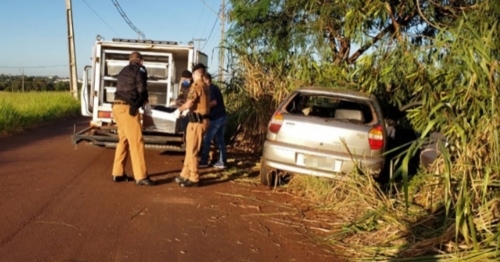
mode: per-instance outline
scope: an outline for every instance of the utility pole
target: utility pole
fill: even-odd
[[[24,68],[20,69],[22,68],[19,69],[22,75],[22,92],[24,92]]]
[[[224,47],[223,49],[225,38],[225,34],[226,12],[226,1],[222,0],[221,6],[219,11],[218,13],[210,6],[204,1],[206,0],[199,0],[215,14],[219,17],[221,24],[221,38],[219,48],[219,81],[222,82],[224,81],[224,75],[223,77],[224,67]]]
[[[200,50],[201,46],[201,42],[203,41],[206,41],[206,39],[201,39],[203,38],[194,39],[193,37],[192,41],[197,42],[198,42],[198,50],[202,51]]]
[[[224,66],[224,51],[223,47],[225,38],[225,31],[226,9],[225,0],[222,0],[221,8],[220,12],[221,28],[221,37],[219,49],[219,77],[221,84],[224,80],[223,72]]]
[[[72,6],[72,0],[66,0],[66,14],[67,18],[68,40],[69,59],[70,79],[70,90],[73,94],[74,98],[77,99],[78,97],[77,71],[76,56],[74,37],[73,23]]]

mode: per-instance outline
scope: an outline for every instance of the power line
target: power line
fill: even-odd
[[[202,7],[201,12],[199,16],[198,15],[199,19],[195,28],[194,34],[195,36],[198,30],[198,28],[202,19],[202,15],[206,12],[204,12],[204,7],[203,9]]]
[[[217,16],[213,26],[208,37],[207,38],[207,39],[204,45],[201,49],[202,50],[203,50],[209,41],[214,30],[219,18],[219,16]]]
[[[220,15],[220,13],[215,11],[212,7],[207,4],[206,1],[202,0],[199,0],[207,7],[215,14],[219,17]]]
[[[130,20],[127,16],[125,12],[122,9],[117,0],[111,0],[120,14],[131,28],[139,35],[143,38],[141,39],[145,39],[145,37],[144,33],[137,28]]]
[[[105,21],[92,7],[88,4],[86,0],[82,0],[94,13],[106,26],[110,29],[119,37],[121,36]]]

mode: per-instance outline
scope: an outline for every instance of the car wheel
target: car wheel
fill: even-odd
[[[272,186],[275,184],[276,176],[276,172],[271,168],[263,164],[263,162],[261,159],[260,177],[261,183],[266,186]]]

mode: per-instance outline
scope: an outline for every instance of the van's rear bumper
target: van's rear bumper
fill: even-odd
[[[91,126],[73,134],[71,138],[72,143],[76,145],[83,141],[98,146],[115,148],[119,140],[118,135],[116,132],[116,127],[101,127]],[[173,135],[143,131],[143,137],[145,148],[169,151],[179,151],[183,152],[185,149],[184,136],[180,134]]]
[[[262,164],[272,168],[294,173],[338,179],[343,178],[343,174],[348,174],[358,167],[365,171],[369,171],[373,176],[377,177],[380,173],[384,165],[385,161],[383,157],[371,157],[349,156],[349,154],[344,153],[320,151],[309,148],[291,145],[267,140],[264,144],[262,160]]]

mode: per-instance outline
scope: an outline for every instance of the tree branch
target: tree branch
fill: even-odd
[[[416,3],[418,12],[424,21],[428,23],[431,26],[437,29],[441,29],[440,30],[442,29],[436,25],[435,25],[428,20],[422,12],[420,6],[420,0],[416,0]]]
[[[338,53],[335,58],[334,63],[335,65],[339,65],[348,58],[350,50],[350,39],[343,37],[342,36],[339,40],[340,44],[340,49]]]
[[[348,58],[347,62],[350,64],[351,64],[357,59],[367,50],[377,42],[385,35],[393,29],[393,25],[391,22],[391,24],[378,33],[375,37],[374,36],[370,42],[365,44],[356,51],[353,55]]]
[[[391,24],[386,27],[381,31],[374,37],[373,37],[371,41],[365,44],[361,47],[352,55],[348,58],[347,62],[350,64],[354,63],[362,54],[381,39],[394,28],[394,26],[392,22]],[[406,25],[416,16],[416,12],[413,12],[402,19],[396,19],[399,21],[397,21],[399,25]]]
[[[334,29],[332,27],[328,26],[326,28],[329,34],[328,36],[329,44],[330,47],[334,55],[333,54],[334,58],[333,56],[334,60],[335,58],[336,57],[338,52],[337,47],[337,45],[335,39]]]
[[[400,32],[400,26],[396,19],[389,3],[386,3],[386,8],[392,21],[394,28],[395,34],[399,41],[403,41],[402,40]]]

